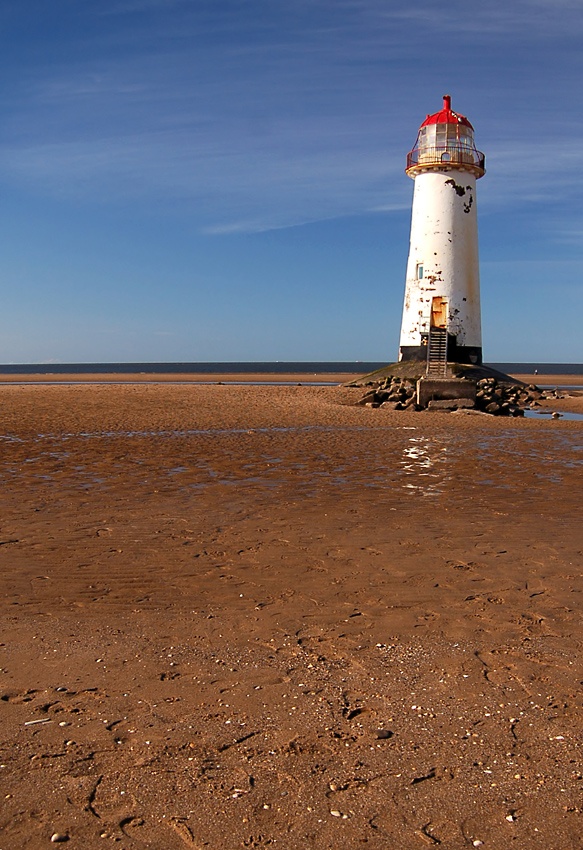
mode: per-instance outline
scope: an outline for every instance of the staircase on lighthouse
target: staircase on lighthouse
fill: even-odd
[[[413,360],[426,364],[426,375],[446,377],[448,363],[482,364],[482,357],[476,191],[476,180],[485,174],[485,157],[475,147],[473,127],[466,117],[452,110],[450,95],[445,95],[442,110],[427,117],[420,127],[415,145],[408,155],[406,172],[414,181],[410,243],[400,341],[399,360]]]

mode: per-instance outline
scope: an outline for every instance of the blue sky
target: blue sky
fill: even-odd
[[[580,0],[496,0],[482,4],[421,0],[413,5],[382,0],[74,0],[5,0],[0,9],[2,120],[0,124],[0,362],[288,360],[395,360],[397,355],[413,183],[404,173],[405,157],[426,114],[440,109],[444,93],[474,124],[478,148],[486,153],[487,174],[478,184],[484,354],[486,361],[582,362],[583,152],[583,6]]]

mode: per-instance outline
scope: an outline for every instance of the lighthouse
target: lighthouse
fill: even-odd
[[[410,241],[399,353],[399,360],[427,361],[427,371],[447,370],[447,362],[480,365],[482,358],[476,188],[476,181],[485,174],[485,156],[475,147],[473,126],[466,117],[452,110],[450,95],[445,95],[442,110],[428,116],[421,125],[414,148],[408,154],[406,172],[414,181]]]

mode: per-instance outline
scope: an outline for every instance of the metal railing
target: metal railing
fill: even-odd
[[[407,154],[407,171],[411,168],[429,166],[467,165],[483,173],[485,172],[485,156],[482,152],[472,149],[451,145],[439,147],[429,147],[415,148]]]

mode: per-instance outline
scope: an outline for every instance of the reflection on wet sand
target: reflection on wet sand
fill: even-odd
[[[445,467],[447,460],[447,446],[435,440],[431,441],[423,437],[411,437],[409,441],[411,445],[407,446],[403,449],[403,459],[401,463],[406,475],[430,480],[419,481],[415,482],[409,481],[404,485],[406,489],[419,491],[424,495],[436,495],[443,492],[443,485],[448,478]]]

